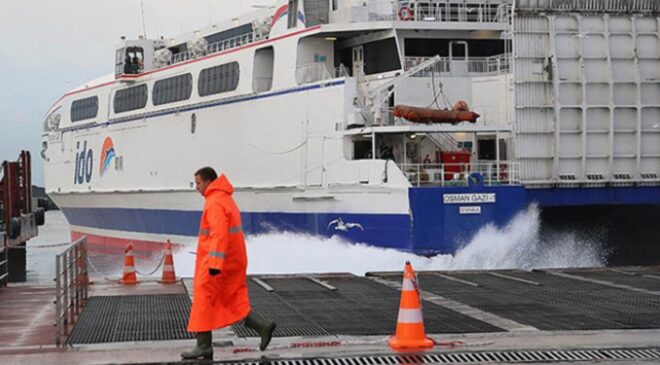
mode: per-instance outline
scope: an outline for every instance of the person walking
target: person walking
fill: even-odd
[[[247,257],[239,210],[232,197],[233,187],[223,173],[219,178],[213,168],[205,167],[198,170],[194,175],[197,190],[204,196],[206,200],[201,219],[193,284],[193,302],[188,327],[188,332],[196,332],[197,345],[192,351],[181,353],[182,359],[213,359],[212,330],[228,326],[240,322],[247,327],[256,331],[261,337],[260,350],[265,350],[271,340],[276,324],[260,315],[250,307],[246,279]]]

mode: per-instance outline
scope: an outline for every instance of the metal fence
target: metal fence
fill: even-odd
[[[443,164],[425,163],[412,163],[400,164],[399,166],[412,185],[417,187],[422,186],[431,186],[454,187],[467,186],[475,183],[479,183],[487,186],[500,185],[520,185],[519,168],[518,163],[507,161],[492,161],[484,162],[482,161],[477,163],[447,163]],[[479,178],[475,173],[480,174],[481,180]]]
[[[60,254],[56,255],[56,270],[55,274],[56,290],[55,304],[56,306],[56,337],[55,341],[57,346],[62,346],[64,337],[68,336],[88,297],[88,285],[89,281],[87,265],[87,237],[85,236],[72,243],[72,245]]]
[[[8,266],[9,266],[8,259],[8,255],[9,249],[6,244],[5,233],[0,231],[0,287],[3,287],[7,285],[9,273]]]

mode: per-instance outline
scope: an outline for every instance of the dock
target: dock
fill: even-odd
[[[437,343],[434,349],[421,353],[395,353],[388,346],[387,339],[395,331],[401,284],[401,272],[373,272],[361,277],[346,273],[248,276],[251,306],[279,324],[267,351],[258,352],[258,335],[239,324],[214,332],[215,363],[293,365],[355,365],[434,364],[599,363],[660,362],[660,266],[586,269],[467,271],[430,271],[418,272],[426,334]],[[194,346],[193,336],[185,330],[191,303],[192,280],[187,277],[169,285],[159,283],[153,278],[141,278],[138,285],[124,285],[102,278],[92,278],[87,300],[61,346],[56,346],[54,288],[27,284],[11,286],[0,290],[0,355],[3,364],[178,364],[180,353]]]

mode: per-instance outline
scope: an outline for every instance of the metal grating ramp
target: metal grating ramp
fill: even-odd
[[[276,321],[278,325],[274,335],[279,337],[300,336],[353,335],[388,335],[395,331],[400,296],[400,292],[366,278],[352,277],[338,277],[326,278],[322,280],[338,290],[331,290],[309,279],[308,278],[264,278],[260,279],[274,289],[271,293],[248,279],[251,306],[264,315]],[[455,333],[500,332],[502,329],[425,301],[423,308],[426,331],[430,333]],[[257,333],[240,325],[236,325],[232,327],[240,337],[256,337]]]
[[[660,296],[642,293],[624,289],[562,277],[540,272],[509,271],[497,273],[508,278],[485,272],[469,272],[465,273],[453,272],[440,274],[475,284],[471,285],[441,277],[433,273],[419,273],[421,289],[506,318],[544,330],[639,329],[660,328]],[[386,273],[377,274],[393,281],[397,277]],[[527,281],[527,283],[514,280],[515,278]]]
[[[105,296],[97,296],[89,298],[86,306],[67,341],[68,344],[85,344],[136,341],[150,341],[161,340],[190,339],[194,336],[186,331],[190,310],[191,302],[187,294],[163,294],[161,295]]]
[[[271,359],[213,362],[213,364],[234,365],[391,365],[414,364],[532,364],[539,364],[575,362],[615,362],[622,361],[626,363],[639,361],[660,360],[660,350],[656,348],[629,348],[625,349],[546,350],[528,350],[506,351],[432,353],[421,355],[379,355],[326,358],[278,359]],[[173,362],[169,364],[181,364]]]

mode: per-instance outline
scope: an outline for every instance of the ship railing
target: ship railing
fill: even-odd
[[[296,80],[298,84],[304,84],[311,83],[324,80],[331,79],[332,77],[327,67],[324,63],[313,63],[302,65],[297,67],[295,72]]]
[[[250,32],[217,42],[213,43],[209,46],[209,53],[214,53],[241,46],[254,42],[258,38],[254,32]]]
[[[75,322],[81,313],[84,306],[88,298],[88,289],[89,279],[87,261],[88,257],[87,252],[87,237],[84,236],[71,244],[65,251],[60,254],[56,255],[55,276],[54,280],[56,285],[55,299],[56,313],[56,336],[55,341],[57,346],[62,346],[73,327]]]
[[[177,53],[172,56],[172,64],[186,61],[207,54],[211,54],[242,46],[267,38],[267,36],[259,35],[254,32],[249,32],[208,45],[206,53],[196,55],[189,51],[181,52]]]
[[[486,186],[513,185],[520,185],[520,178],[519,163],[511,161],[498,160],[486,161],[483,160],[476,163],[409,163],[399,164],[400,169],[414,187],[427,186],[454,187],[462,187],[477,184],[482,184]]]
[[[430,22],[464,22],[487,23],[510,23],[511,5],[504,1],[490,0],[484,0],[480,2],[468,3],[445,0],[425,1],[402,1],[380,0],[366,0],[351,8],[351,22],[378,21],[407,21]]]
[[[423,70],[410,77],[429,77],[433,73],[437,75],[465,76],[479,74],[497,75],[511,72],[511,63],[510,56],[506,54],[495,55],[497,56],[485,57],[470,57],[466,59],[458,59],[442,58],[437,62]],[[404,69],[408,70],[430,59],[432,57],[404,57]]]

